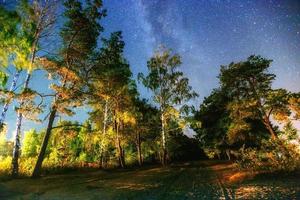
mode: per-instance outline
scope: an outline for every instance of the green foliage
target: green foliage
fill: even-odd
[[[10,173],[11,167],[12,158],[9,156],[2,158],[0,156],[0,174],[4,175],[8,175]]]
[[[285,89],[279,89],[273,90],[271,87],[272,82],[275,78],[275,75],[268,72],[268,69],[272,61],[263,58],[259,56],[250,56],[247,61],[236,63],[231,63],[230,65],[221,67],[221,71],[219,77],[222,89],[226,91],[229,96],[232,100],[228,106],[230,113],[230,118],[233,120],[229,130],[229,137],[231,134],[231,139],[235,138],[251,129],[251,124],[248,120],[260,120],[273,138],[278,136],[271,122],[270,116],[279,121],[284,121],[289,117],[290,113],[288,106],[289,94]]]
[[[8,80],[8,75],[5,73],[0,71],[0,88],[2,91],[5,87]]]
[[[254,148],[250,148],[245,150],[241,152],[241,158],[237,162],[238,166],[250,170],[266,170],[272,172],[278,171],[281,172],[293,172],[300,169],[300,150],[297,144],[288,143],[284,140],[281,139],[277,140],[270,140],[272,139],[264,141],[264,142],[260,149]]]
[[[180,105],[193,98],[197,96],[197,95],[192,89],[189,85],[188,80],[178,69],[181,64],[181,57],[177,54],[172,54],[170,50],[162,49],[156,52],[154,56],[148,61],[147,66],[150,73],[146,76],[139,74],[139,78],[145,86],[151,90],[154,93],[153,100],[160,105],[162,110],[167,110],[167,108],[172,107],[176,105]]]
[[[9,141],[8,142],[6,138],[6,134],[7,130],[5,124],[4,126],[0,133],[0,160],[9,156],[12,155],[13,149],[13,143]]]
[[[291,94],[283,89],[271,89],[272,80],[275,80],[275,75],[268,72],[268,70],[272,61],[258,56],[251,56],[245,61],[235,63],[231,63],[227,66],[221,66],[219,78],[220,80],[220,88],[213,90],[210,96],[204,99],[199,111],[196,112],[194,118],[201,126],[196,125],[192,128],[197,132],[197,137],[201,142],[203,147],[213,152],[218,152],[222,154],[226,151],[232,149],[236,150],[244,146],[247,148],[261,146],[261,141],[269,137],[277,138],[280,132],[273,124],[272,118],[278,122],[286,122],[290,116],[291,113],[289,105]]]
[[[29,56],[32,45],[33,29],[29,30],[28,27],[29,23],[25,20],[30,18],[25,13],[27,12],[29,5],[27,1],[21,1],[21,2],[18,8],[18,12],[14,11],[7,11],[4,7],[0,6],[0,39],[1,43],[0,58],[0,63],[1,67],[8,67],[10,63],[15,66],[17,70],[26,69],[30,68],[30,58]]]
[[[299,138],[298,132],[297,130],[293,125],[291,121],[288,121],[283,128],[283,131],[282,131],[280,136],[284,138],[289,141],[294,140],[300,139]]]
[[[120,31],[114,32],[107,38],[100,38],[103,28],[99,21],[107,15],[101,0],[63,0],[63,22],[60,31],[61,42],[56,45],[57,52],[51,56],[39,57],[40,39],[47,35],[47,29],[55,22],[53,1],[35,1],[21,0],[15,10],[8,10],[0,5],[0,90],[3,101],[10,103],[13,99],[21,103],[15,110],[19,113],[18,119],[26,118],[40,122],[39,117],[43,110],[45,97],[52,96],[53,100],[50,106],[49,122],[46,131],[38,132],[31,130],[25,132],[21,154],[20,170],[22,174],[30,174],[36,161],[37,174],[45,156],[44,167],[49,170],[54,169],[80,167],[125,167],[125,163],[132,165],[161,160],[165,164],[166,158],[175,161],[191,160],[205,158],[204,152],[211,158],[223,158],[226,151],[239,149],[241,157],[235,156],[240,167],[260,169],[292,171],[299,167],[299,151],[293,143],[298,139],[298,133],[289,120],[299,119],[300,101],[299,94],[292,94],[284,89],[272,89],[272,84],[276,76],[268,71],[272,61],[258,56],[251,56],[244,61],[221,66],[219,78],[221,84],[204,101],[192,120],[190,114],[194,110],[188,101],[198,96],[193,90],[181,69],[181,56],[161,47],[147,62],[148,74],[139,74],[138,78],[145,87],[152,91],[155,106],[145,100],[140,100],[135,81],[132,77],[130,66],[124,55],[125,42]],[[8,79],[7,66],[13,66],[15,71],[27,70],[29,79],[32,71],[38,66],[52,76],[51,94],[41,94],[28,88],[27,81],[24,88],[7,92],[6,85]],[[13,143],[6,141],[6,134],[0,134],[0,172],[9,172]],[[89,120],[82,124],[70,121],[56,121],[57,114],[73,116],[77,107],[89,105]],[[197,134],[197,139],[190,138],[182,134],[184,129],[192,121],[196,121],[191,125]],[[281,132],[275,125],[274,121],[286,124]],[[38,99],[42,101],[37,106]],[[15,141],[16,147],[20,146]]]
[[[25,132],[24,135],[23,143],[21,153],[22,151],[22,157],[28,158],[29,157],[33,157],[37,156],[37,154],[39,150],[41,142],[41,139],[40,134],[37,133],[35,129],[31,129],[31,130]]]
[[[198,96],[192,89],[189,85],[189,81],[179,69],[178,69],[181,64],[181,57],[177,54],[173,54],[170,50],[162,49],[158,50],[155,54],[147,63],[148,70],[149,72],[147,76],[141,73],[137,76],[142,83],[142,84],[153,92],[153,99],[155,103],[157,103],[160,111],[161,119],[161,134],[162,164],[165,165],[167,160],[167,145],[168,132],[174,129],[174,124],[176,129],[181,130],[186,124],[185,118],[189,113],[192,108],[186,104],[187,101]]]
[[[197,133],[197,137],[201,143],[203,147],[209,148],[214,148],[218,144],[223,142],[226,138],[227,133],[231,121],[229,116],[229,112],[226,108],[230,100],[228,96],[227,97],[226,92],[219,89],[214,89],[210,96],[206,97],[200,107],[199,111],[196,112],[194,117],[196,121],[199,121],[201,125],[200,126],[194,125],[193,128]]]

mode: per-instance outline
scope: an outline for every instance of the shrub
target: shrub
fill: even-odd
[[[10,173],[12,158],[8,156],[9,157],[2,157],[0,160],[0,175],[8,175]]]
[[[25,176],[30,176],[32,174],[33,170],[34,167],[36,162],[36,158],[34,157],[24,158],[24,157],[20,159],[19,164],[19,174]]]
[[[252,148],[246,149],[241,153],[240,159],[236,161],[240,168],[244,168],[250,170],[266,170],[271,172],[280,171],[287,172],[291,172],[300,169],[300,153],[298,148],[296,144],[286,142],[285,140],[279,139],[275,140],[271,139],[270,140],[264,141],[260,149],[256,148]]]

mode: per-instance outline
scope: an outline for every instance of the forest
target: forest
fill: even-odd
[[[243,60],[226,63],[219,67],[218,86],[210,92],[198,106],[190,103],[203,95],[196,93],[182,69],[183,59],[177,52],[163,45],[159,45],[145,64],[148,71],[134,76],[129,62],[124,55],[125,43],[121,31],[107,33],[102,21],[113,11],[106,10],[102,0],[52,0],[38,1],[20,0],[14,7],[0,6],[0,92],[1,104],[0,127],[0,188],[0,199],[8,199],[31,192],[25,199],[73,199],[72,196],[58,196],[69,190],[56,191],[47,197],[34,188],[43,187],[50,176],[74,174],[74,177],[60,177],[56,181],[65,179],[68,184],[81,181],[90,182],[89,178],[102,179],[112,188],[99,189],[97,184],[87,185],[86,190],[102,190],[103,199],[182,199],[220,199],[209,195],[224,196],[224,199],[232,199],[239,194],[236,187],[229,184],[234,179],[246,179],[250,177],[278,177],[294,187],[287,184],[284,199],[293,199],[300,198],[300,186],[297,180],[300,174],[300,135],[295,125],[300,119],[300,92],[293,92],[283,88],[274,88],[273,83],[276,79],[276,74],[269,70],[274,60],[258,55],[249,55]],[[170,193],[161,189],[169,186],[163,184],[158,190],[154,185],[160,182],[171,184],[179,174],[185,174],[186,179],[181,176],[180,182],[187,187],[180,193],[173,192],[181,185],[176,185]],[[136,183],[127,187],[128,191],[146,192],[131,196],[135,193],[114,190],[120,186],[116,183],[133,179],[136,175]],[[213,185],[196,186],[199,180],[209,180],[210,176],[217,176],[218,184]],[[15,118],[14,127],[8,131],[8,109],[13,109]],[[88,112],[87,117],[79,121],[71,118],[84,110]],[[147,187],[138,182],[141,176],[151,176]],[[146,98],[139,92],[139,86],[145,87],[152,98]],[[48,86],[47,90],[38,89],[36,78]],[[40,128],[24,128],[28,121],[38,124]],[[101,196],[81,196],[77,193],[79,199],[101,199]],[[146,191],[156,191],[156,196],[147,196]],[[260,198],[279,199],[274,195]],[[219,175],[212,175],[211,169],[218,171]],[[283,192],[274,186],[275,194]],[[161,174],[153,175],[152,167]],[[110,180],[110,176],[119,178],[114,182]],[[256,191],[248,191],[249,195],[255,195]],[[48,44],[54,36],[56,42]],[[24,189],[22,185],[27,185],[32,188]],[[190,178],[193,185],[188,187]],[[194,192],[188,192],[192,187]],[[206,191],[207,197],[203,196]]]

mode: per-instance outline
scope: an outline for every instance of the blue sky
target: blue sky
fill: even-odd
[[[130,64],[135,79],[138,72],[146,72],[146,62],[158,46],[162,44],[172,49],[181,55],[183,63],[182,70],[189,79],[193,88],[199,93],[200,97],[192,102],[197,108],[204,97],[208,95],[212,89],[218,86],[218,76],[220,65],[226,65],[233,61],[242,61],[252,54],[261,55],[274,61],[270,69],[277,77],[273,85],[275,89],[281,87],[294,92],[300,92],[300,2],[296,0],[256,0],[251,1],[243,0],[150,0],[104,0],[104,6],[108,11],[108,15],[102,22],[105,30],[103,36],[107,37],[111,32],[122,30],[125,44],[125,56]],[[40,91],[47,93],[49,86],[42,71],[36,71],[30,85]],[[12,105],[7,117],[9,128],[9,136],[11,136],[14,129],[15,115]],[[82,121],[87,118],[86,112],[89,108],[80,109],[77,115],[69,119]],[[23,131],[33,127],[41,127],[46,124],[35,124],[31,122],[25,121]],[[139,90],[142,97],[150,98],[152,94],[140,85]],[[55,37],[45,42],[43,46],[47,48],[57,44]]]

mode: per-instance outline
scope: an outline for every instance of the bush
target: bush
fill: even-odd
[[[36,158],[34,157],[31,157],[27,158],[21,158],[19,161],[19,173],[20,175],[29,176],[32,174],[33,170],[34,167],[36,162]]]
[[[239,167],[250,170],[266,170],[272,172],[278,171],[287,172],[291,172],[300,169],[300,154],[299,149],[296,144],[289,143],[281,139],[274,140],[272,139],[263,142],[260,149],[256,148],[252,148],[246,149],[241,153],[240,159],[236,161]]]
[[[0,175],[8,175],[10,173],[11,167],[12,158],[10,157],[4,157],[0,158]]]

